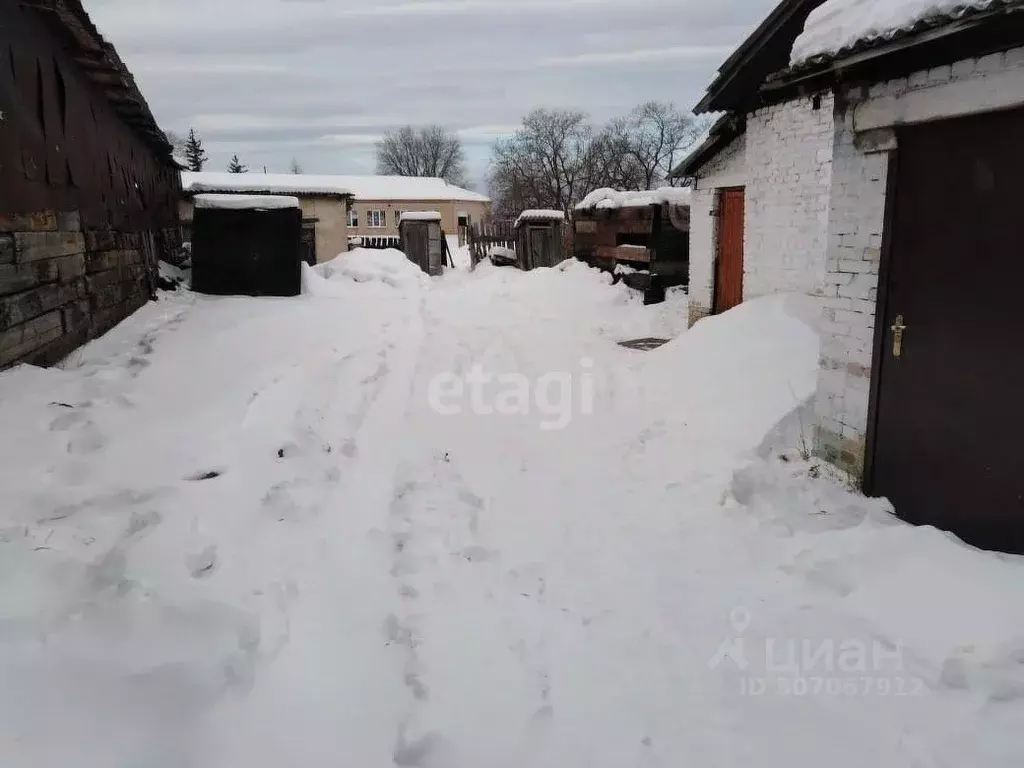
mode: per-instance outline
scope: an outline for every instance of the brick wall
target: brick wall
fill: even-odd
[[[828,204],[832,172],[833,99],[830,93],[766,107],[747,116],[746,132],[700,169],[691,203],[690,324],[711,312],[713,293],[713,270],[717,239],[715,210],[719,188],[745,186],[744,279],[744,300],[784,291],[816,292],[823,279],[829,208]]]
[[[888,157],[887,153],[866,153],[856,146],[852,123],[852,110],[837,116],[835,151],[833,156],[831,209],[823,293],[822,343],[816,403],[817,453],[847,470],[859,473],[863,466],[864,444],[869,397],[874,321],[880,253],[883,229]]]
[[[752,113],[747,120],[747,161],[750,179],[747,186],[744,285],[744,300],[775,293],[792,291],[815,293],[824,277],[832,165],[834,126],[834,99],[829,93],[770,106]]]
[[[696,181],[691,196],[690,213],[689,320],[690,326],[711,313],[713,304],[714,269],[715,251],[717,240],[717,220],[715,213],[719,188],[727,186],[741,186],[746,184],[746,153],[747,135],[743,134],[735,139],[700,169],[700,174]]]
[[[0,369],[19,363],[46,365],[55,363],[84,342],[104,333],[151,298],[157,239],[169,244],[176,237],[173,229],[153,235],[149,233],[83,230],[78,213],[43,212],[36,214],[0,214]]]
[[[1020,93],[1014,87],[1024,81],[1024,47],[911,74],[907,77],[863,87],[850,87],[843,95],[834,117],[835,149],[833,159],[826,268],[823,284],[824,300],[820,365],[816,403],[816,453],[859,476],[864,466],[880,256],[882,242],[889,153],[896,145],[894,132],[878,128],[889,113],[889,126],[897,126],[915,115],[918,119],[941,119],[1004,106],[1019,106]],[[871,127],[871,131],[856,131],[858,127]],[[994,101],[1001,94],[1006,103]]]

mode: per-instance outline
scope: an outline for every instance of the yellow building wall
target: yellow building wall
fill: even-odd
[[[312,197],[299,197],[303,220],[314,220],[317,263],[328,261],[348,251],[348,238],[350,234],[348,227],[348,210],[345,200],[336,198]],[[193,202],[189,199],[183,199],[179,204],[179,218],[184,225],[190,226],[193,218]]]
[[[355,200],[352,207],[358,214],[358,227],[348,227],[348,236],[373,237],[398,237],[398,219],[396,212],[415,212],[438,211],[442,217],[442,228],[447,235],[454,235],[458,233],[458,215],[465,212],[474,223],[484,220],[490,216],[490,202],[434,201],[413,201]],[[368,226],[368,213],[372,210],[382,210],[385,215],[385,226],[380,228]]]

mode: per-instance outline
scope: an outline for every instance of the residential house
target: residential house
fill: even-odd
[[[729,209],[721,203],[728,189],[742,187],[747,210],[777,209],[779,199],[811,198],[790,206],[794,221],[746,219],[743,279],[752,278],[755,291],[805,289],[822,295],[822,345],[816,402],[816,452],[861,478],[866,492],[891,498],[904,520],[938,525],[981,547],[1024,553],[1024,455],[1017,444],[1024,425],[1018,394],[1024,390],[1024,369],[1015,353],[1024,325],[1018,302],[1024,267],[1024,194],[1024,1],[979,0],[902,4],[829,0],[823,3],[784,2],[770,17],[776,21],[744,44],[742,60],[764,64],[739,76],[740,59],[724,68],[717,82],[736,84],[728,98],[728,85],[714,86],[700,106],[730,110],[718,130],[737,134],[729,143],[745,141],[745,158],[710,197],[716,217],[701,261],[709,273]],[[777,137],[771,157],[753,151],[760,116],[770,113],[809,116],[823,111],[830,118],[824,143],[802,117],[792,128],[803,135],[802,147]],[[706,146],[702,160],[688,159],[681,172],[696,179],[696,197],[716,183],[716,161],[725,154]],[[794,281],[782,260],[794,257],[814,272],[814,281]],[[815,250],[795,255],[787,247],[774,255],[764,252],[760,238],[779,244],[802,242]],[[764,190],[755,180],[774,176],[796,186],[790,191]]]
[[[46,3],[13,0],[0,5],[0,176],[0,369],[18,363],[53,364],[83,343],[107,330],[152,298],[159,259],[172,257],[179,249],[177,214],[180,184],[170,145],[113,46],[103,39],[78,0]]]
[[[185,196],[181,211],[183,220],[191,221],[190,195],[200,193],[280,194],[299,196],[308,232],[317,261],[329,260],[356,244],[398,246],[398,221],[402,212],[439,212],[442,217],[442,229],[449,234],[457,234],[461,226],[486,219],[490,212],[490,200],[486,196],[454,186],[439,178],[386,176],[347,176],[327,175],[186,172],[181,175]]]
[[[471,222],[482,222],[490,217],[491,201],[487,196],[453,185],[440,178],[387,176],[350,176],[343,177],[355,193],[355,200],[349,215],[349,236],[362,239],[394,239],[397,243],[399,218],[403,212],[437,212],[441,214],[441,228],[447,235],[454,235]]]

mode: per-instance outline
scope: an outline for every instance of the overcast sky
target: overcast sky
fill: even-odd
[[[493,139],[513,131],[523,114],[538,106],[579,108],[601,121],[650,99],[671,100],[689,109],[695,104],[725,57],[765,16],[776,0],[85,0],[94,21],[130,67],[163,128],[183,133],[195,125],[211,158],[206,170],[222,170],[235,151],[253,170],[286,171],[294,156],[307,173],[374,173],[373,143],[387,127],[437,122],[459,132],[467,147],[473,180],[482,179]]]

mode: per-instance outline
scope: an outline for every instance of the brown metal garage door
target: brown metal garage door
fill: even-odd
[[[905,128],[899,132],[889,250],[884,269],[884,301],[880,308],[875,367],[874,426],[867,487],[873,493],[890,497],[903,519],[953,531],[968,542],[987,548],[1024,553],[1024,356],[1020,353],[1024,332],[1024,191],[1024,110]]]

